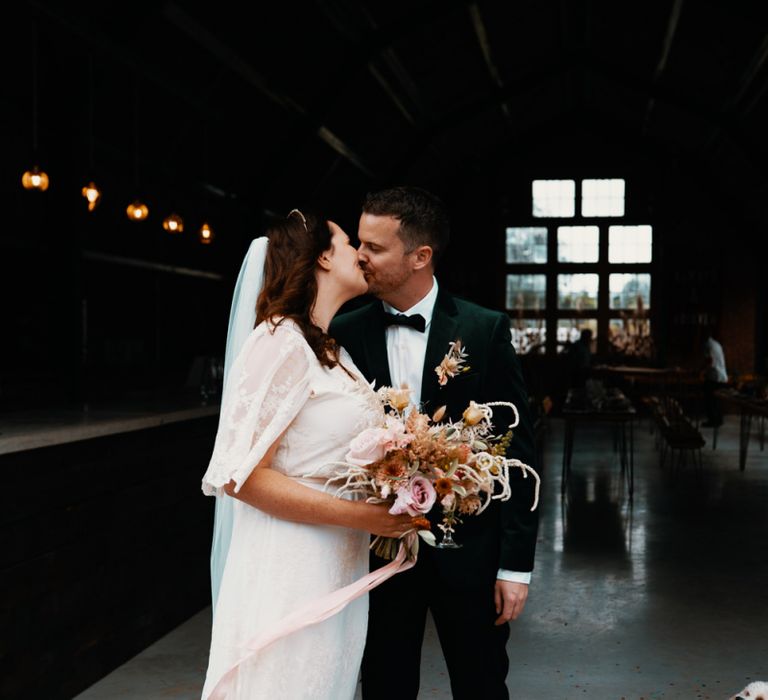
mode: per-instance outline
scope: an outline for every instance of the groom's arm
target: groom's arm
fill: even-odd
[[[523,611],[527,598],[533,563],[538,525],[538,511],[530,512],[534,495],[533,480],[530,476],[524,480],[521,470],[513,469],[510,473],[511,499],[500,504],[501,534],[499,569],[494,590],[494,600],[497,617],[495,624],[503,624],[518,617]],[[513,432],[513,439],[506,455],[535,468],[535,449],[532,425],[528,408],[528,398],[519,361],[512,345],[507,315],[500,314],[493,331],[489,367],[489,380],[499,392],[500,400],[510,401],[518,410],[520,420]],[[498,409],[494,415],[497,431],[501,433],[505,425],[509,425],[513,419],[512,413]]]
[[[538,511],[529,510],[533,504],[535,483],[532,477],[525,478],[519,469],[510,469],[511,498],[500,504],[501,518],[501,543],[499,557],[500,578],[527,584],[533,567],[536,541],[538,529]],[[513,438],[507,453],[508,457],[517,459],[536,469],[536,455],[532,425],[528,405],[528,397],[519,360],[512,346],[508,320],[505,315],[499,314],[493,333],[489,359],[488,381],[494,386],[494,393],[498,392],[498,399],[512,402],[518,410],[520,421],[517,427],[513,429]],[[510,410],[494,409],[494,420],[497,433],[502,433],[513,418]],[[505,571],[511,575],[503,575]]]

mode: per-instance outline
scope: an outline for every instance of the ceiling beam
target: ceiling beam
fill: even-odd
[[[419,88],[406,68],[392,45],[397,39],[397,34],[390,33],[386,43],[381,43],[381,37],[384,33],[371,13],[364,5],[358,4],[357,5],[375,39],[372,43],[373,50],[368,55],[367,64],[370,72],[383,76],[380,70],[376,68],[375,62],[379,61],[388,69],[399,85],[401,91],[410,103],[410,107],[405,109],[411,117],[414,125],[421,120],[431,118],[429,111],[422,98]],[[404,99],[395,97],[395,92],[389,95],[397,103],[404,103]],[[368,43],[364,37],[360,37],[359,41],[364,44]],[[389,93],[387,86],[382,81],[382,87]],[[422,22],[426,23],[426,18],[422,18]]]
[[[752,85],[756,77],[768,59],[768,35],[766,35],[747,68],[740,78],[738,88],[732,97],[728,100],[724,106],[724,110],[729,111],[735,109],[741,102]]]
[[[404,118],[411,126],[415,126],[416,120],[413,115],[406,106],[397,94],[395,90],[385,77],[373,62],[368,62],[368,68],[369,72],[374,79],[380,86]]]
[[[249,64],[182,9],[175,2],[165,2],[163,12],[168,20],[206,50],[220,62],[271,101],[309,126],[319,139],[369,177],[374,178],[375,174],[360,156],[340,137],[325,125],[316,123],[306,109],[290,96],[273,88],[264,77]]]
[[[667,27],[660,57],[654,72],[651,85],[655,87],[661,78],[665,70],[677,28],[680,16],[682,10],[683,0],[675,0],[667,23]],[[642,129],[643,134],[647,132],[649,122],[651,113],[655,104],[655,99],[652,93],[648,101],[645,112]]]
[[[441,133],[465,123],[484,111],[495,107],[499,100],[509,101],[539,87],[543,84],[553,83],[566,75],[575,68],[595,75],[642,95],[652,94],[657,102],[671,105],[700,119],[717,128],[727,129],[727,123],[721,113],[715,111],[691,94],[687,94],[678,89],[665,88],[660,85],[653,85],[652,80],[637,76],[626,67],[575,52],[569,61],[558,58],[542,66],[506,86],[503,90],[465,105],[445,115],[437,122],[415,135],[411,146],[408,150],[406,158],[395,165],[394,175],[399,175],[409,167],[411,163],[421,156],[429,146]],[[738,137],[735,144],[752,166],[756,167],[763,158],[762,150],[754,144],[746,144]]]
[[[429,24],[446,7],[438,3],[429,3],[408,15],[408,22],[396,22],[382,28],[365,5],[339,0],[315,0],[316,4],[339,34],[354,47],[349,61],[352,65],[356,60],[378,84],[388,98],[409,125],[420,133],[433,122],[433,115],[423,99],[419,88],[392,45],[412,32]],[[354,71],[339,75],[339,79],[325,90],[325,94],[336,95],[359,74]],[[441,157],[439,151],[430,144],[429,149],[435,158]],[[460,6],[458,2],[448,3],[453,10]]]
[[[355,48],[355,53],[366,55],[366,66],[369,73],[378,84],[406,121],[411,125],[415,125],[416,121],[413,111],[406,103],[405,99],[399,95],[393,84],[371,58],[367,56],[363,48],[367,44],[365,36],[366,30],[355,27],[350,15],[350,10],[348,6],[344,7],[331,0],[315,0],[316,4],[339,34]],[[363,16],[363,20],[373,31],[377,29],[375,22],[363,6],[355,6],[355,10]],[[387,56],[390,70],[398,63],[393,50],[387,49],[384,53],[390,54]],[[404,73],[402,66],[396,65],[397,72]],[[396,69],[391,71],[396,74]]]
[[[490,43],[487,33],[486,27],[477,3],[474,2],[469,5],[468,9],[475,33],[487,68],[493,82],[497,89],[504,90],[504,84],[499,71],[493,60]],[[500,106],[502,112],[507,122],[512,123],[511,114],[507,101],[501,101]]]
[[[745,104],[741,110],[738,109],[760,71],[768,59],[768,35],[766,35],[740,79],[737,89],[722,107],[723,123],[735,123],[747,116],[762,97],[766,89],[765,84],[761,87],[751,101]],[[712,134],[702,149],[703,153],[709,152],[710,157],[714,157],[722,146],[726,135],[722,123]]]
[[[448,114],[436,125],[439,129],[459,123],[481,111],[497,100],[512,100],[544,83],[559,79],[575,69],[579,69],[625,87],[640,94],[652,94],[657,101],[675,106],[677,108],[695,115],[705,121],[714,124],[721,124],[721,115],[713,110],[705,103],[696,99],[695,95],[686,93],[678,89],[669,89],[651,85],[651,81],[636,75],[626,67],[577,52],[571,56],[571,61],[554,60],[547,64],[540,65],[534,70],[507,85],[499,94],[492,94],[466,105]]]
[[[76,18],[62,10],[58,4],[46,3],[39,0],[27,0],[28,4],[41,14],[61,25],[71,34],[82,39],[89,45],[98,49],[135,73],[139,73],[149,82],[153,83],[164,92],[172,94],[201,113],[213,114],[224,119],[225,115],[212,109],[209,104],[190,92],[180,88],[179,82],[170,75],[165,73],[162,66],[146,62],[132,50],[121,45],[106,36],[105,32],[93,31],[93,25],[80,17]]]

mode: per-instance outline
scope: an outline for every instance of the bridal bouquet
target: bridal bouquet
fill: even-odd
[[[371,503],[391,503],[390,514],[411,514],[417,534],[428,544],[442,548],[460,547],[453,541],[454,526],[461,521],[461,516],[478,515],[486,509],[492,500],[509,500],[510,495],[509,468],[520,468],[526,478],[529,472],[536,480],[533,511],[538,504],[539,478],[533,469],[518,460],[505,458],[505,453],[519,419],[515,406],[509,402],[470,403],[461,420],[441,422],[445,414],[445,407],[438,409],[432,417],[412,408],[408,411],[410,389],[383,387],[378,391],[378,397],[388,411],[383,425],[365,430],[351,441],[345,461],[337,464],[338,471],[327,483],[337,485],[336,495],[359,494]],[[493,406],[511,407],[516,418],[506,435],[493,435]],[[401,540],[377,536],[370,546],[382,558],[393,559]],[[442,518],[438,526],[443,533],[442,541],[438,544],[426,516],[437,505],[442,509]],[[418,548],[418,537],[408,537],[403,539],[409,549],[409,557],[415,558]]]

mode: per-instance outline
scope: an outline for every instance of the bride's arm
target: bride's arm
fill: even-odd
[[[227,494],[277,518],[304,523],[332,525],[363,530],[376,535],[398,537],[414,527],[410,515],[389,515],[387,504],[370,504],[338,498],[303,485],[291,478],[270,468],[272,460],[279,444],[279,440],[273,444],[238,492],[234,492],[235,481],[231,481],[224,488]]]

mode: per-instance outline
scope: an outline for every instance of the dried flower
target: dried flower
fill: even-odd
[[[411,390],[407,384],[402,384],[400,389],[390,389],[388,397],[390,405],[396,410],[400,411],[404,410],[410,403],[410,398]]]
[[[441,498],[440,502],[444,509],[449,510],[449,511],[453,509],[455,504],[455,493],[449,493]]]
[[[485,418],[486,414],[474,401],[470,401],[470,406],[463,412],[463,420],[466,425],[473,426],[477,424]]]
[[[441,477],[436,480],[435,485],[435,489],[438,495],[442,497],[452,492],[453,490],[453,483],[451,479],[445,477]]]
[[[461,344],[460,338],[450,343],[448,352],[440,363],[435,369],[438,379],[439,384],[441,387],[446,385],[449,378],[451,378],[462,372],[469,370],[469,366],[463,367],[467,354]]]
[[[461,464],[466,464],[472,455],[472,451],[470,446],[466,444],[460,444],[456,450],[457,454],[456,457]]]
[[[432,420],[434,423],[438,423],[442,420],[445,415],[447,407],[443,405],[436,410],[432,416]]]
[[[425,434],[429,428],[429,417],[414,410],[412,410],[405,422],[407,432],[412,434],[415,436],[419,436]]]
[[[383,483],[389,480],[404,478],[407,474],[407,468],[405,455],[400,451],[390,453],[384,458],[374,465],[373,473],[375,478],[378,483]]]
[[[481,501],[479,496],[475,494],[471,494],[460,500],[458,507],[459,513],[466,515],[475,513],[481,507]]]

